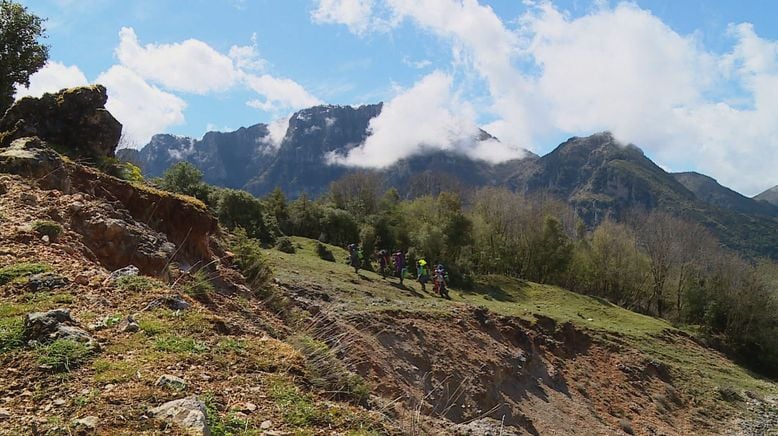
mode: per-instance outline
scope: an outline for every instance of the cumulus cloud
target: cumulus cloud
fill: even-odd
[[[21,87],[17,90],[16,99],[28,96],[39,97],[46,93],[58,92],[60,89],[78,86],[87,85],[89,82],[83,72],[76,65],[67,66],[62,63],[54,61],[48,61],[46,65],[30,77],[30,86],[26,88]]]
[[[346,156],[331,154],[328,159],[333,163],[381,168],[390,165],[398,160],[412,156],[422,150],[449,150],[478,158],[492,160],[503,160],[510,157],[519,157],[523,155],[522,150],[513,148],[493,140],[477,143],[476,139],[480,132],[475,120],[476,114],[472,106],[460,100],[452,91],[452,76],[436,71],[423,78],[411,88],[401,92],[384,106],[380,115],[372,120],[369,125],[369,135],[364,144],[352,149]]]
[[[693,34],[683,36],[650,12],[628,1],[611,7],[605,2],[597,2],[589,12],[576,18],[547,1],[527,1],[528,11],[513,24],[506,24],[490,7],[473,0],[384,0],[371,5],[372,17],[361,17],[359,23],[376,20],[382,5],[390,18],[384,21],[394,24],[407,20],[451,43],[453,67],[465,70],[464,78],[474,73],[484,85],[487,107],[481,115],[494,117],[484,128],[506,142],[534,149],[546,138],[563,134],[583,135],[608,128],[620,139],[640,146],[667,168],[686,169],[692,166],[745,193],[753,194],[778,182],[773,169],[778,166],[778,123],[773,122],[778,109],[778,43],[760,37],[750,23],[731,25],[728,33],[735,45],[729,53],[713,53]],[[452,85],[455,90],[473,87],[459,82]],[[365,162],[377,162],[363,149]],[[348,26],[354,33],[363,34],[358,27]],[[332,19],[319,22],[346,23],[342,20]],[[357,162],[360,155],[354,154],[348,161]],[[489,155],[489,149],[477,153]]]
[[[280,118],[270,123],[268,126],[269,135],[266,138],[265,143],[272,146],[274,149],[278,149],[285,136],[288,129],[290,119],[291,115],[281,118]]]
[[[235,45],[231,46],[228,54],[238,69],[250,71],[259,71],[264,70],[267,64],[267,61],[261,58],[258,52],[257,43],[257,37],[256,33],[253,33],[251,39],[252,44],[247,46],[241,46]]]
[[[317,8],[311,12],[311,17],[314,22],[321,23],[343,24],[347,26],[352,33],[359,34],[363,34],[369,29],[373,16],[373,0],[319,0]]]
[[[302,108],[321,104],[321,101],[306,91],[304,87],[298,83],[290,79],[274,77],[266,74],[259,76],[246,75],[245,79],[247,86],[259,94],[264,96],[264,100],[256,99],[249,101],[247,104],[252,107],[266,111],[273,111],[282,108]]]
[[[147,143],[154,134],[163,132],[172,125],[183,123],[184,119],[183,111],[187,104],[182,99],[147,83],[144,79],[132,70],[124,66],[116,65],[99,75],[96,82],[105,85],[108,91],[108,100],[106,107],[124,126],[124,132],[128,137],[129,143],[141,146]]]

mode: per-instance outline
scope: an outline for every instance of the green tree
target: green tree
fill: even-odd
[[[280,187],[276,187],[264,200],[268,213],[274,216],[279,228],[284,234],[288,234],[291,232],[289,214],[286,197]]]
[[[178,162],[169,168],[163,175],[159,184],[162,189],[195,197],[205,202],[210,204],[209,199],[210,190],[207,184],[202,181],[203,173],[197,168],[189,162]]]
[[[26,7],[8,0],[0,0],[0,116],[13,104],[16,85],[29,86],[30,76],[43,67],[48,58],[48,47],[38,40],[45,38],[44,20],[28,12]]]
[[[256,198],[247,192],[238,190],[225,189],[222,193],[217,210],[217,214],[221,224],[232,230],[238,227],[245,229],[249,237],[255,238],[265,243],[273,243],[275,239],[275,235],[270,231],[264,212],[264,208],[260,200]]]

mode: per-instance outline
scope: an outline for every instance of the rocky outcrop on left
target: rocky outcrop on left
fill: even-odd
[[[64,89],[54,94],[46,93],[40,98],[24,97],[7,110],[0,122],[0,147],[7,147],[16,139],[36,136],[46,141],[68,155],[93,162],[98,162],[107,157],[113,157],[122,132],[122,125],[106,109],[107,95],[106,88],[101,85]]]
[[[66,309],[56,309],[46,312],[36,312],[25,315],[24,320],[24,337],[27,342],[40,343],[48,343],[60,339],[83,343],[94,349],[100,348],[97,341],[84,330],[80,328],[70,314],[70,311]]]

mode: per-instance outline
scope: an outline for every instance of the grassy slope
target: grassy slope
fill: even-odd
[[[419,284],[409,279],[405,281],[406,289],[400,288],[396,279],[385,280],[373,272],[360,272],[361,277],[357,279],[352,269],[345,264],[346,250],[331,246],[337,262],[333,263],[320,260],[315,253],[315,241],[302,238],[292,238],[298,249],[295,254],[285,254],[273,249],[267,251],[277,276],[283,281],[318,286],[331,295],[344,312],[355,312],[394,309],[434,312],[446,312],[454,305],[468,304],[486,307],[496,313],[534,320],[535,314],[552,318],[558,322],[569,321],[600,339],[640,351],[649,358],[668,365],[683,391],[697,398],[717,399],[719,388],[730,387],[740,390],[748,390],[770,396],[778,395],[778,384],[759,378],[716,352],[696,344],[683,332],[675,328],[666,321],[625,310],[604,300],[569,292],[561,288],[497,276],[482,277],[475,291],[451,290],[452,301],[443,300],[432,295],[421,291]]]

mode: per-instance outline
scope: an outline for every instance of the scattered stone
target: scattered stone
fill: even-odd
[[[172,375],[166,374],[159,377],[155,383],[156,386],[165,388],[166,387],[172,388],[178,390],[184,390],[187,386],[187,382],[183,379],[179,377]]]
[[[66,404],[66,400],[59,398],[57,400],[56,398],[53,402],[54,405],[59,407],[64,405]]]
[[[257,406],[253,403],[248,402],[244,404],[242,410],[245,411],[249,412],[253,412],[257,410]]]
[[[137,276],[140,272],[139,268],[133,265],[128,265],[128,266],[118,269],[112,272],[106,280],[104,284],[107,284],[115,281],[122,277],[129,276]]]
[[[79,273],[74,279],[74,283],[75,283],[79,285],[88,285],[89,283],[89,276],[83,273]]]
[[[82,432],[86,431],[88,432],[92,431],[96,429],[100,419],[96,416],[88,416],[78,419],[74,419],[72,422],[74,429],[78,432]]]
[[[0,420],[4,420],[10,418],[12,415],[11,411],[8,409],[4,408],[0,408]]]
[[[87,345],[96,349],[99,348],[98,342],[85,331],[75,325],[75,321],[71,318],[69,310],[65,309],[56,309],[46,312],[36,312],[26,314],[24,318],[24,337],[27,342],[33,341],[40,343],[47,343],[59,339],[66,339],[87,344]]]
[[[188,397],[170,401],[148,411],[149,415],[153,418],[175,424],[188,433],[209,436],[210,432],[206,419],[206,408],[204,403],[200,401],[194,396]]]
[[[35,274],[29,277],[28,287],[32,292],[47,291],[67,286],[69,283],[69,279],[50,272]]]
[[[103,390],[107,392],[112,390],[116,387],[115,386],[114,384],[108,384],[103,387]]]
[[[263,430],[267,430],[271,428],[273,424],[271,420],[264,420],[260,425],[260,429]]]
[[[132,333],[140,331],[140,327],[138,323],[134,319],[132,316],[129,316],[120,322],[119,331],[125,333]]]
[[[44,243],[48,244],[50,243],[50,239],[48,235],[43,235],[41,238],[41,239]]]

